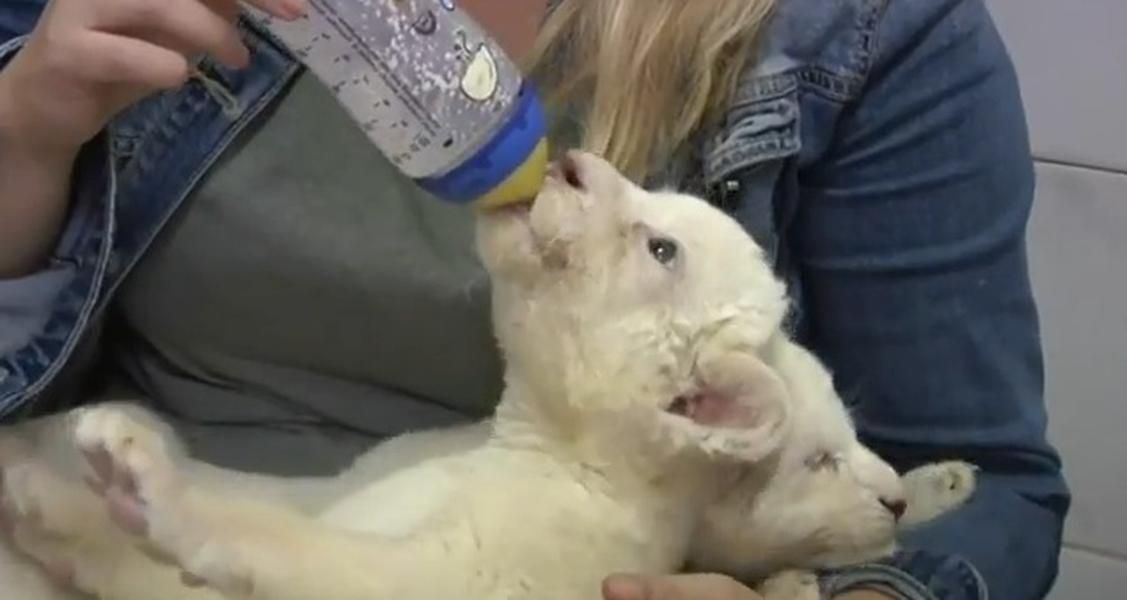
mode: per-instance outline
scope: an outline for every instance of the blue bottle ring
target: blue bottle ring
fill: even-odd
[[[534,89],[525,81],[517,94],[517,102],[506,121],[485,144],[480,147],[469,159],[442,175],[415,179],[417,185],[441,199],[458,204],[470,204],[503,183],[522,166],[545,136],[545,116]]]

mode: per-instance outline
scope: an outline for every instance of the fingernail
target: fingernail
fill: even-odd
[[[289,19],[295,19],[305,15],[306,9],[306,5],[304,0],[280,0],[280,8],[283,12],[283,16]]]
[[[647,595],[645,585],[641,578],[635,576],[625,575],[612,575],[605,579],[603,585],[603,595],[605,600],[645,600]]]
[[[237,52],[233,53],[229,59],[224,64],[227,68],[238,70],[243,69],[249,66],[251,57],[249,49],[245,45],[240,44]]]

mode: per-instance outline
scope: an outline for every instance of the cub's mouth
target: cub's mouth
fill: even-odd
[[[588,190],[580,163],[572,153],[566,153],[547,166],[542,186],[536,197],[526,200],[492,208],[478,214],[480,224],[479,239],[487,253],[487,267],[491,264],[503,271],[518,271],[527,275],[537,272],[558,272],[568,267],[571,262],[568,256],[568,240],[571,236],[567,222],[573,213],[572,206],[578,204],[580,196]]]
[[[491,210],[488,214],[482,215],[485,220],[502,221],[518,221],[526,223],[530,222],[532,208],[535,200],[528,200],[515,203],[511,203]]]
[[[490,217],[528,219],[536,203],[542,195],[563,192],[568,190],[581,193],[586,191],[579,164],[575,156],[569,152],[548,164],[541,189],[535,197],[490,209],[485,216]]]

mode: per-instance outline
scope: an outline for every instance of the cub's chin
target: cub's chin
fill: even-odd
[[[476,242],[479,256],[490,275],[495,278],[507,278],[533,275],[542,268],[540,259],[531,226],[532,202],[522,202],[479,214],[477,218]]]

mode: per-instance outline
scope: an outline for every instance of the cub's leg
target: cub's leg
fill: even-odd
[[[54,468],[39,460],[28,447],[11,437],[0,438],[0,519],[5,533],[3,543],[15,553],[6,552],[4,569],[15,570],[10,586],[24,586],[7,590],[17,598],[32,600],[56,600],[93,597],[117,600],[146,600],[152,585],[135,585],[142,573],[145,580],[166,579],[177,585],[174,571],[155,564],[135,549],[130,539],[113,526],[99,499],[85,487],[58,474]],[[135,574],[123,583],[118,577],[124,572]]]
[[[96,487],[123,528],[141,541],[155,555],[183,570],[188,581],[208,586],[232,598],[260,598],[272,600],[331,598],[338,600],[378,600],[392,597],[384,582],[397,576],[378,540],[328,528],[286,506],[188,486],[166,452],[161,437],[117,410],[94,408],[79,415],[75,428],[76,443],[88,457],[96,478]]]
[[[976,486],[976,477],[977,467],[968,463],[959,461],[948,461],[923,465],[905,473],[902,477],[907,500],[907,511],[900,520],[899,527],[910,527],[931,520],[964,504],[974,493]]]

